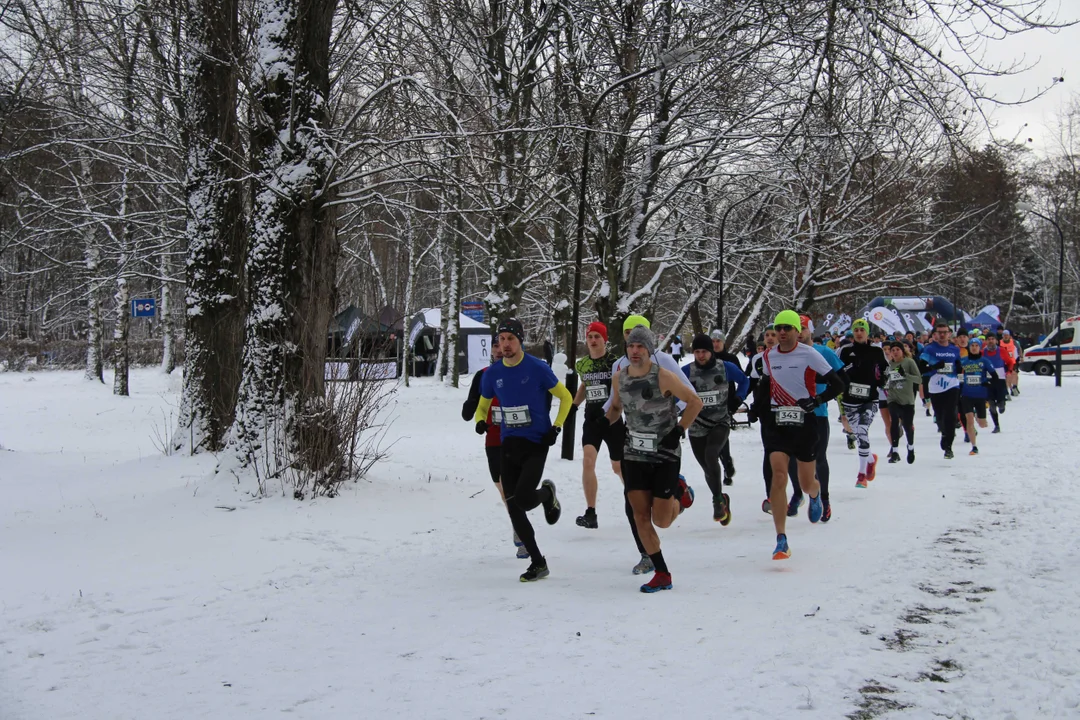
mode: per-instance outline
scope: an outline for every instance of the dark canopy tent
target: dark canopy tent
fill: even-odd
[[[969,330],[976,328],[986,331],[996,333],[1003,327],[1003,323],[993,316],[983,311],[971,320],[965,323],[965,328]]]
[[[440,308],[425,308],[415,314],[409,324],[408,341],[413,353],[413,373],[418,375],[433,374],[441,341],[442,325]],[[459,330],[456,354],[459,372],[464,373],[474,372],[487,364],[490,359],[491,328],[485,324],[459,313]]]
[[[370,366],[378,368],[377,372],[380,377],[395,377],[397,373],[397,344],[392,328],[365,314],[354,305],[350,305],[333,318],[328,329],[327,344],[327,379],[356,379],[362,367]]]

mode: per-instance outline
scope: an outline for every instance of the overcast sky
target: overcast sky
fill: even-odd
[[[1062,76],[1066,79],[1041,98],[1025,105],[1013,107],[1004,106],[986,107],[995,124],[994,136],[1002,140],[1016,139],[1042,155],[1055,147],[1053,127],[1056,117],[1072,98],[1080,98],[1080,25],[1075,25],[1055,32],[1035,31],[991,43],[987,49],[987,59],[1002,62],[1024,59],[1035,66],[1019,75],[987,81],[985,89],[1004,100],[1017,100],[1025,96],[1030,97],[1050,84],[1055,76]],[[1061,0],[1060,21],[1080,20],[1080,0]]]

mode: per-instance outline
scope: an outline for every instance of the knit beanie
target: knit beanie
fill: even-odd
[[[606,343],[608,339],[608,331],[606,326],[604,323],[597,321],[593,321],[588,327],[586,334],[596,332],[602,336]]]
[[[713,348],[712,342],[709,336],[701,333],[695,335],[692,344],[692,350],[707,350],[712,352]]]
[[[639,325],[632,329],[626,340],[626,345],[635,344],[642,344],[650,355],[655,352],[656,344],[656,339],[650,329],[642,325]]]

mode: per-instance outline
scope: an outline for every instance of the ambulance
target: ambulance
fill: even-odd
[[[1045,376],[1053,375],[1055,371],[1056,348],[1060,342],[1063,369],[1080,369],[1080,321],[1080,316],[1074,316],[1062,322],[1061,326],[1040,343],[1025,350],[1023,359],[1020,363],[1020,371],[1030,371]]]

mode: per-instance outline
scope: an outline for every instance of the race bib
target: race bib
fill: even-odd
[[[525,427],[531,425],[531,416],[528,406],[515,406],[513,407],[502,407],[502,411],[506,426],[512,428]]]
[[[996,368],[996,373],[999,379],[1006,380],[1006,371],[1004,367],[999,367],[1001,368]]]
[[[850,383],[847,394],[852,398],[864,400],[870,397],[871,385],[856,383]]]
[[[981,374],[965,374],[965,383],[970,386],[977,386],[981,385],[982,381]]]
[[[893,370],[889,372],[889,381],[894,384],[903,383],[903,376],[901,372],[897,370]]]
[[[503,417],[502,410],[501,406],[496,406],[491,408],[492,418],[494,424],[502,425]]]
[[[658,437],[656,433],[644,433],[629,431],[628,438],[631,448],[643,452],[656,452],[658,445]]]
[[[591,385],[586,387],[586,398],[587,402],[602,402],[607,400],[608,396],[608,388],[604,385]]]
[[[719,406],[719,391],[708,391],[706,392],[699,393],[699,397],[702,401],[704,408]]]
[[[786,406],[772,409],[776,415],[776,423],[780,426],[803,426],[805,412],[801,407],[795,406]]]

